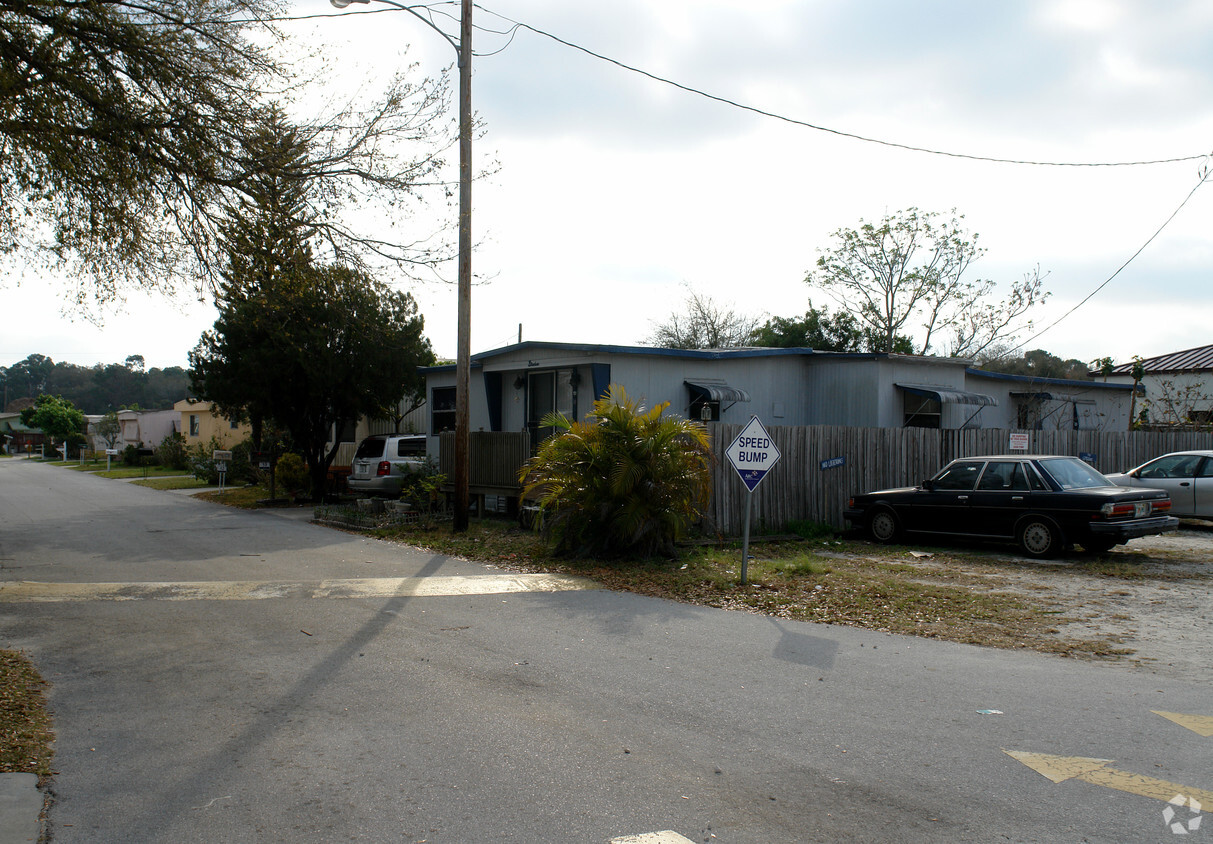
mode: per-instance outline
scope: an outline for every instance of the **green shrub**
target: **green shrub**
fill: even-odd
[[[703,424],[674,416],[662,416],[669,403],[665,402],[648,411],[629,399],[622,387],[614,384],[583,422],[575,423],[559,414],[547,416],[540,424],[555,427],[558,433],[547,439],[522,470],[523,497],[540,508],[534,525],[559,552],[589,555],[674,553],[674,543],[700,516],[709,501],[711,452],[709,436]]]
[[[160,465],[183,471],[189,469],[188,452],[184,437],[180,433],[174,432],[166,436],[156,450],[156,455]]]
[[[446,511],[447,497],[441,488],[449,481],[446,474],[438,472],[436,462],[431,458],[427,458],[423,469],[419,471],[411,471],[407,473],[403,482],[400,499],[410,504],[415,511],[423,515],[434,515]]]
[[[227,447],[213,436],[207,444],[200,443],[188,448],[187,464],[189,469],[195,477],[209,484],[217,484],[219,480],[218,468],[212,454],[216,450],[231,450],[232,458],[226,462],[225,484],[249,483],[253,478],[253,470],[249,460],[251,451],[248,441]]]
[[[290,496],[295,497],[310,487],[310,475],[304,459],[296,453],[287,453],[278,458],[275,470],[277,481]]]

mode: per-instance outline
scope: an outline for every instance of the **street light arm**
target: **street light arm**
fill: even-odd
[[[393,0],[376,0],[380,2],[411,14],[444,38],[456,51],[462,62],[462,54],[458,42],[427,18],[419,13],[415,7],[408,6]],[[331,5],[338,9],[344,9],[353,3],[369,4],[370,0],[330,0]]]

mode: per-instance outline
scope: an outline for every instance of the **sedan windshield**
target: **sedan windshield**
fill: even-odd
[[[1054,458],[1040,461],[1040,465],[1064,490],[1113,486],[1114,484],[1088,464],[1077,458]]]

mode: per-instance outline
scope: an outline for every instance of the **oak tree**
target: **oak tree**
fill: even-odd
[[[995,301],[996,283],[990,280],[969,280],[965,277],[972,263],[985,253],[962,227],[963,215],[945,219],[938,213],[909,209],[885,216],[877,223],[861,222],[857,229],[840,229],[833,233],[835,245],[819,251],[815,269],[806,274],[806,283],[825,292],[873,333],[876,352],[893,352],[897,336],[910,336],[916,339],[915,353],[929,354],[942,334],[945,339],[944,354],[960,357],[976,357],[1014,336],[1018,331],[1030,329],[1031,322],[1019,323],[1024,315],[1047,297],[1039,269],[1013,284],[1006,299]]]

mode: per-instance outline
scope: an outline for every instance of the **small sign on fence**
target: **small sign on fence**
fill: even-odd
[[[845,456],[840,456],[820,461],[819,465],[821,470],[825,470],[843,466],[846,462]]]
[[[1029,434],[1025,432],[1011,432],[1009,435],[1009,447],[1011,451],[1026,451],[1029,447]]]

